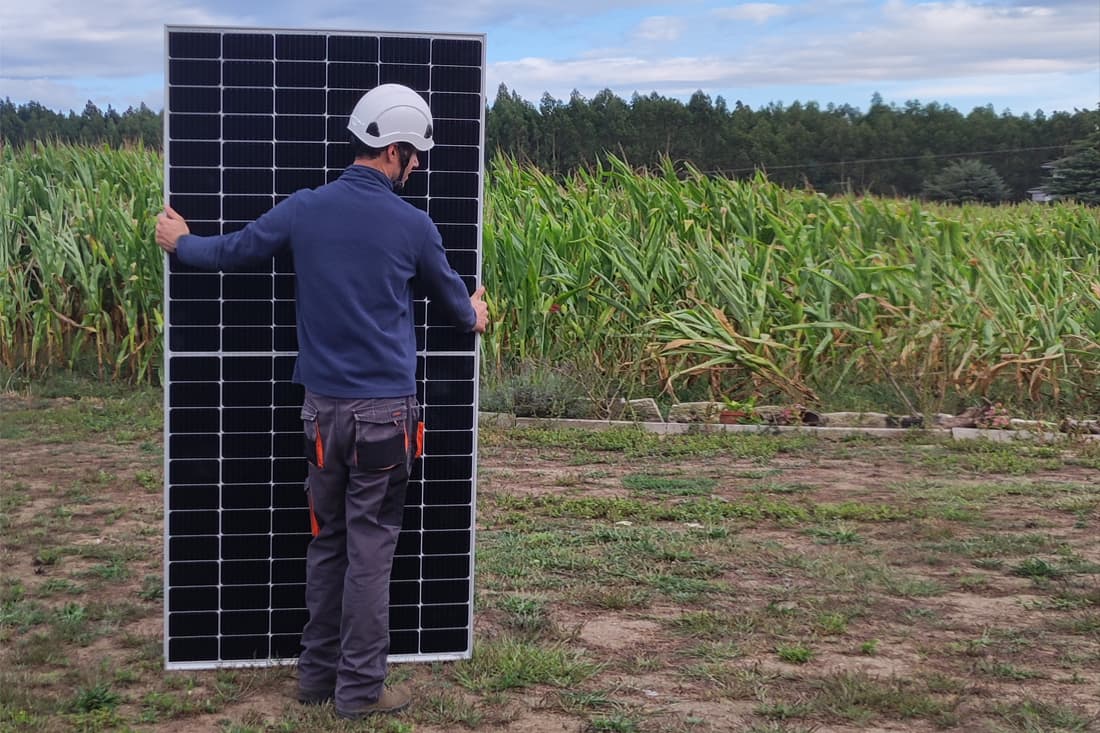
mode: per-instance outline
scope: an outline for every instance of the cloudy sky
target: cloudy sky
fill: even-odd
[[[628,100],[636,91],[686,99],[697,90],[756,108],[771,103],[808,102],[850,104],[865,110],[876,91],[889,103],[937,101],[965,112],[990,103],[998,112],[1071,111],[1100,105],[1100,2],[1094,0],[777,0],[773,2],[575,0],[428,0],[418,3],[330,0],[243,0],[231,3],[209,0],[6,0],[0,8],[0,95],[18,103],[34,100],[59,111],[82,110],[86,101],[122,110],[143,102],[157,111],[163,106],[164,24],[355,30],[486,33],[490,101],[501,83],[535,103],[546,93],[566,101],[574,88],[588,98],[605,88]]]

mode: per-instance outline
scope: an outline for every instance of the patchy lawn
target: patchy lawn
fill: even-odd
[[[480,430],[475,657],[467,662],[395,666],[391,676],[413,687],[415,705],[401,716],[354,724],[337,721],[329,707],[304,709],[295,703],[293,668],[165,672],[162,660],[162,458],[160,393],[138,390],[131,395],[71,400],[0,396],[0,730],[25,731],[459,731],[693,732],[698,731],[1089,731],[1100,725],[1100,447],[1095,443],[1056,447],[949,442],[916,434],[903,440],[821,440],[804,436],[711,434],[659,437],[636,431]]]

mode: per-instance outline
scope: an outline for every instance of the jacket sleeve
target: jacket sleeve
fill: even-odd
[[[446,257],[440,233],[434,223],[425,216],[426,230],[417,269],[417,280],[433,301],[443,305],[455,326],[467,332],[473,330],[476,324],[476,314],[470,302],[470,295],[465,284],[457,272],[452,269]]]
[[[240,230],[229,234],[209,236],[185,235],[178,240],[176,254],[184,264],[206,270],[231,271],[268,259],[289,244],[294,216],[295,196],[274,207]]]

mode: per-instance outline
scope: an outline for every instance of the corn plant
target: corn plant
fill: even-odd
[[[0,200],[3,217],[0,238],[0,358],[8,369],[25,368],[31,375],[58,361],[71,366],[84,356],[94,356],[99,374],[143,379],[150,376],[150,367],[159,357],[161,275],[162,258],[152,241],[155,213],[159,209],[162,172],[159,156],[143,149],[82,148],[68,145],[47,144],[19,150],[1,149]]]
[[[1009,389],[1026,400],[1058,396],[1065,387],[1094,398],[1100,363],[1100,263],[1095,246],[1100,230],[1095,210],[1071,205],[928,207],[915,202],[853,197],[837,198],[780,188],[760,176],[742,181],[713,178],[668,162],[655,174],[639,173],[614,157],[595,169],[560,181],[502,158],[491,165],[484,264],[486,284],[498,300],[486,360],[500,371],[530,358],[569,359],[603,371],[630,371],[632,378],[666,390],[689,379],[707,378],[715,392],[774,390],[800,400],[814,400],[815,388],[891,380],[913,393],[984,395]]]
[[[744,180],[719,179],[668,161],[655,172],[638,172],[616,157],[562,180],[503,157],[491,162],[486,190],[482,264],[494,324],[482,342],[487,376],[505,379],[533,364],[569,366],[586,378],[639,394],[702,385],[716,396],[779,393],[803,402],[864,385],[889,382],[905,395],[1014,395],[1023,401],[1071,396],[1100,411],[1100,218],[1095,209],[1070,204],[954,207],[855,196],[839,197],[783,189],[760,175]],[[92,358],[101,374],[136,379],[152,378],[161,350],[162,256],[153,243],[154,218],[161,201],[162,159],[157,152],[139,149],[114,150],[47,144],[20,150],[0,149],[0,363],[31,373]]]

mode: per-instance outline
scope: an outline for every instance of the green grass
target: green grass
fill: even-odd
[[[817,713],[830,718],[860,724],[866,724],[881,717],[897,718],[902,720],[917,719],[926,719],[946,724],[955,722],[952,715],[954,704],[951,700],[942,700],[928,691],[927,686],[919,681],[900,678],[884,680],[859,672],[835,672],[827,675],[815,683],[816,693],[811,704]]]
[[[815,526],[807,529],[807,533],[817,542],[821,544],[840,544],[845,545],[862,543],[863,539],[856,529],[838,523],[833,526]]]
[[[1055,702],[1025,699],[1017,702],[999,704],[995,707],[1002,723],[997,729],[1006,733],[1010,731],[1024,733],[1084,733],[1092,729],[1097,720],[1072,707]]]
[[[476,704],[456,692],[445,690],[431,693],[423,700],[418,701],[416,712],[417,719],[429,724],[449,730],[454,730],[458,725],[470,730],[479,730],[486,718],[486,714],[479,710]]]
[[[33,406],[27,408],[5,409],[3,418],[0,422],[0,438],[18,440],[36,436],[38,440],[51,444],[77,443],[89,435],[102,435],[108,442],[126,444],[134,443],[161,431],[163,416],[162,391],[149,387],[136,387],[124,398],[107,398],[101,393],[66,402],[50,404],[49,410]],[[103,391],[110,395],[111,387]]]
[[[521,724],[679,733],[722,729],[711,710],[738,709],[743,730],[804,731],[837,727],[1003,731],[1087,730],[1095,723],[1071,703],[1087,696],[1100,633],[1100,599],[1090,526],[1095,490],[1068,459],[1036,481],[1004,473],[945,476],[931,466],[936,458],[1000,455],[988,446],[956,451],[945,441],[792,441],[785,434],[713,439],[704,433],[655,439],[630,429],[596,433],[485,428],[479,458],[474,655],[471,660],[391,667],[392,679],[412,686],[416,702],[407,714],[354,726],[336,720],[330,707],[307,710],[293,703],[294,669],[168,671],[163,670],[161,534],[160,455],[144,446],[157,432],[126,443],[84,418],[67,421],[85,458],[79,462],[46,461],[41,471],[6,464],[22,484],[4,506],[8,516],[2,559],[28,572],[0,580],[0,731],[191,729],[211,721],[221,731],[312,731],[505,730]],[[1021,610],[998,627],[960,612],[957,594],[1004,603],[1019,596]],[[1028,685],[1042,684],[1047,707],[1015,700]],[[131,415],[102,397],[102,412],[116,424]],[[44,399],[27,419],[48,426],[51,404]],[[905,660],[892,677],[861,671],[899,662]],[[1055,458],[1012,445],[1028,461]],[[901,483],[884,483],[881,476],[906,476]],[[34,438],[17,439],[13,456]]]
[[[454,671],[455,680],[469,690],[482,692],[507,690],[545,684],[555,687],[571,687],[581,683],[598,673],[600,664],[579,651],[558,643],[540,643],[506,636],[484,642],[475,650],[472,658],[458,663]]]
[[[630,427],[618,427],[603,431],[592,432],[568,428],[532,428],[518,429],[508,438],[520,445],[621,453],[628,457],[665,457],[670,458],[705,457],[718,455],[764,463],[780,453],[796,451],[813,444],[813,438],[800,435],[748,435],[720,432],[661,436]]]
[[[810,662],[814,657],[814,653],[812,649],[799,642],[794,644],[785,644],[781,645],[776,648],[776,656],[781,660],[788,663],[801,665]]]

